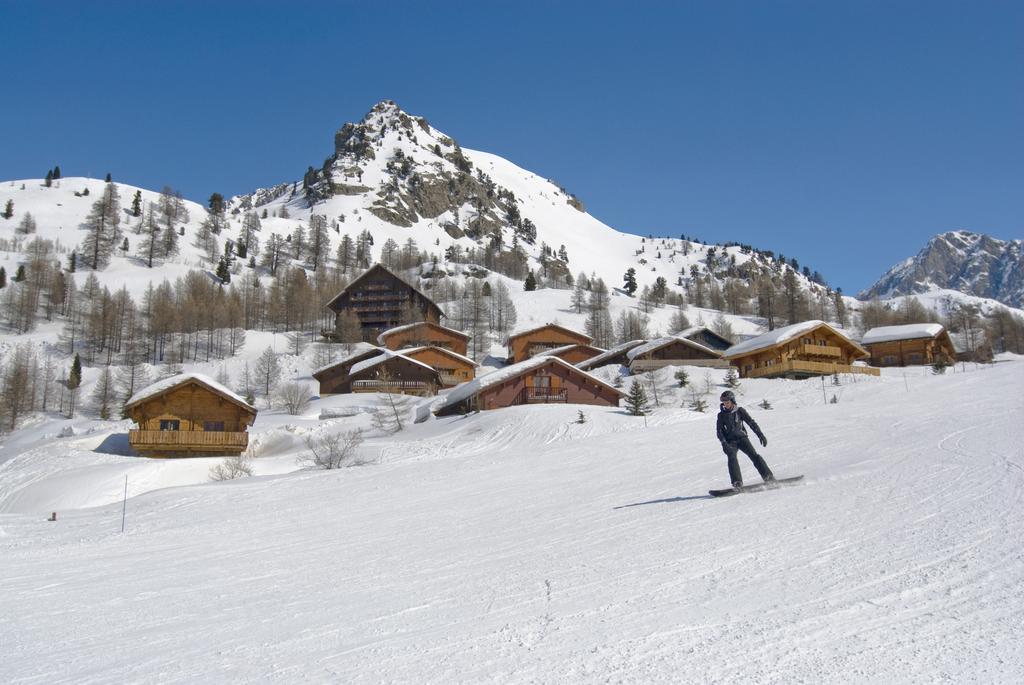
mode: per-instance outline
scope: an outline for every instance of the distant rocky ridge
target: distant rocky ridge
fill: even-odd
[[[965,231],[951,231],[936,236],[915,256],[893,267],[872,286],[858,295],[861,299],[882,298],[926,292],[937,289],[948,289],[995,300],[1012,307],[1024,308],[1024,240],[1001,240],[986,235]]]

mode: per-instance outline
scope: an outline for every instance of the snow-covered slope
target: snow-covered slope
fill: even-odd
[[[660,407],[645,421],[616,409],[535,406],[427,421],[391,437],[372,436],[362,448],[374,465],[332,472],[307,472],[152,491],[128,500],[125,533],[120,534],[123,475],[144,460],[96,454],[101,472],[72,483],[41,476],[35,488],[72,493],[109,481],[110,505],[87,509],[60,508],[57,522],[45,521],[49,509],[0,515],[0,637],[2,682],[244,681],[589,683],[594,682],[1018,682],[1024,675],[1020,613],[1024,600],[1024,524],[1018,514],[1024,494],[1024,408],[1019,400],[1024,363],[1015,360],[990,366],[959,366],[938,377],[926,369],[884,370],[881,378],[844,378],[841,386],[822,386],[815,382],[764,380],[743,382],[739,395],[770,438],[764,454],[777,475],[806,474],[803,486],[719,501],[705,495],[726,480],[724,458],[714,436],[714,416],[678,408],[690,393],[670,388],[672,368],[658,372]],[[364,425],[365,415],[319,421],[328,404],[372,399],[352,396],[319,401],[304,418],[261,416],[253,430],[272,456],[256,458],[258,473],[272,474],[300,449],[303,433]],[[161,462],[169,469],[196,468],[209,459]],[[72,439],[52,443],[50,455],[60,455]]]

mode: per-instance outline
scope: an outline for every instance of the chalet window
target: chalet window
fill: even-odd
[[[894,355],[885,355],[882,360],[884,365],[895,365],[897,362],[897,357]]]
[[[803,338],[802,341],[803,343],[808,345],[812,344],[812,339],[810,338]]]
[[[176,431],[180,430],[180,421],[178,420],[160,419],[160,431]]]
[[[551,376],[545,375],[538,375],[534,377],[534,387],[539,389],[542,388],[550,388],[551,384]]]
[[[225,429],[225,425],[224,421],[204,421],[204,431],[214,431],[223,432]]]
[[[923,354],[918,352],[912,352],[907,355],[907,358],[910,363],[914,364],[923,363]]]

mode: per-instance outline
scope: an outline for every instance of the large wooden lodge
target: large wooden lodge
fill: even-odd
[[[435,415],[442,416],[478,410],[489,410],[525,404],[571,403],[615,407],[625,394],[601,380],[554,356],[538,356],[500,369],[454,388],[434,411]]]
[[[335,313],[335,331],[323,331],[326,337],[341,337],[342,317],[350,313],[358,318],[364,342],[376,340],[380,334],[399,325],[421,321],[439,323],[442,316],[441,308],[428,297],[381,264],[375,264],[359,276],[328,303],[327,307]]]
[[[770,377],[803,378],[841,373],[853,373],[879,375],[879,368],[862,365],[857,362],[870,356],[868,351],[842,333],[822,321],[811,320],[776,329],[734,345],[723,353],[723,357],[737,367],[741,378],[766,378]]]
[[[914,324],[877,327],[866,331],[861,341],[862,346],[871,354],[871,363],[876,366],[931,365],[941,360],[949,365],[957,360],[957,353],[950,335],[941,324],[930,324]]]
[[[139,427],[129,431],[129,443],[134,450],[146,456],[172,457],[195,456],[240,455],[248,446],[247,429],[254,421],[258,411],[238,395],[205,375],[194,373],[177,375],[151,385],[134,394],[125,405],[125,412]]]

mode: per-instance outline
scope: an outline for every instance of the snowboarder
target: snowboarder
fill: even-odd
[[[735,395],[732,391],[728,390],[720,395],[721,406],[717,419],[717,436],[728,459],[728,468],[732,487],[738,490],[742,487],[742,476],[737,457],[737,452],[742,451],[749,457],[765,483],[775,483],[774,475],[762,457],[758,454],[748,438],[744,423],[748,424],[757,436],[763,446],[767,447],[767,440],[762,431],[746,410],[737,405]]]

